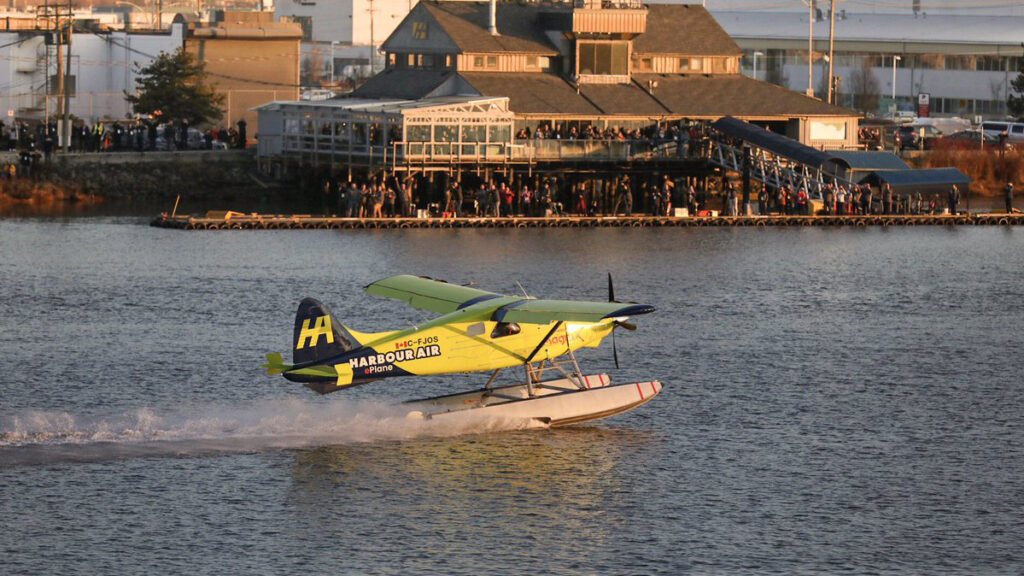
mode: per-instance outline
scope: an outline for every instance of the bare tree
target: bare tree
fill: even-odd
[[[856,70],[851,74],[850,81],[850,90],[853,96],[854,106],[857,110],[864,112],[877,112],[881,95],[881,89],[868,60],[864,59],[860,68]]]

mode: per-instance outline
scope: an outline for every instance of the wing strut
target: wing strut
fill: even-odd
[[[539,343],[537,346],[525,360],[524,363],[529,364],[532,360],[539,352],[547,341],[562,325],[564,321],[557,321],[552,328]]]

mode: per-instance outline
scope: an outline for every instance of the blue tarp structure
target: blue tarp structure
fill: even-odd
[[[826,153],[805,145],[797,141],[733,117],[726,116],[710,124],[712,128],[727,136],[737,138],[763,149],[767,150],[774,154],[814,168],[820,169],[823,165],[831,160],[831,156]]]

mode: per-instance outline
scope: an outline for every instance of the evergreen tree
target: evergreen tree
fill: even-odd
[[[220,119],[223,115],[222,107],[224,96],[215,92],[214,88],[206,83],[205,66],[182,47],[170,54],[163,52],[146,67],[137,67],[137,95],[125,95],[137,114],[157,117],[163,122],[174,122],[185,121],[194,126]]]

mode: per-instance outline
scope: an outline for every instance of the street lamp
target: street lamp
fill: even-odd
[[[758,56],[764,56],[764,53],[759,51],[753,51],[753,64],[754,80],[758,79],[758,75],[757,60]]]
[[[893,63],[892,86],[892,98],[894,105],[896,101],[896,79],[897,63],[901,60],[901,56],[893,56]]]
[[[331,41],[330,46],[330,84],[333,86],[335,82],[335,47],[338,41]]]
[[[813,28],[815,20],[815,5],[814,0],[807,0],[806,3],[809,8],[809,21],[808,44],[808,87],[806,93],[809,97],[813,97],[814,93],[813,80]]]

